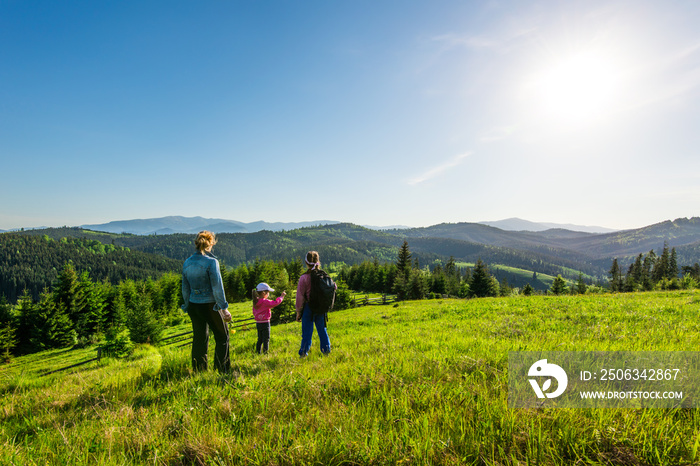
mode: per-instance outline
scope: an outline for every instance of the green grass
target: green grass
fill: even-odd
[[[700,292],[676,292],[593,296],[491,298],[474,300],[436,300],[359,308],[330,314],[329,328],[333,351],[327,358],[319,354],[317,337],[308,359],[299,359],[300,323],[272,327],[270,355],[254,355],[255,330],[237,332],[231,336],[233,374],[222,377],[213,372],[190,374],[188,346],[140,347],[129,361],[104,360],[46,376],[39,375],[48,367],[63,367],[94,357],[95,350],[54,351],[19,358],[0,368],[0,420],[0,463],[21,465],[68,464],[299,464],[469,464],[490,465],[611,464],[666,465],[699,464],[700,420],[697,409],[598,409],[508,409],[508,352],[519,350],[693,350],[700,346]],[[233,314],[247,316],[250,305],[239,305]],[[168,330],[173,334],[189,329],[185,326]]]

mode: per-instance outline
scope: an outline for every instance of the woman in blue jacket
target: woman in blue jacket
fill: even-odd
[[[210,253],[216,242],[214,234],[208,231],[200,231],[195,240],[196,252],[184,262],[182,277],[182,293],[184,300],[183,308],[191,318],[193,331],[192,354],[192,366],[194,371],[206,370],[208,365],[208,351],[209,327],[214,334],[215,342],[215,354],[214,367],[220,372],[225,373],[230,369],[229,348],[229,335],[226,323],[231,320],[231,315],[228,310],[228,304],[226,300],[218,260]]]

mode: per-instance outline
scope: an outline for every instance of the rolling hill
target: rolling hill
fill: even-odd
[[[222,233],[217,236],[219,241],[214,252],[229,266],[252,262],[258,259],[285,260],[298,260],[309,248],[318,250],[325,263],[335,262],[356,263],[367,260],[394,261],[399,247],[405,239],[408,243],[412,252],[421,265],[432,265],[436,260],[445,261],[451,256],[460,261],[472,263],[480,258],[489,264],[498,264],[553,275],[560,273],[565,277],[574,278],[581,272],[594,279],[606,280],[612,259],[617,257],[622,266],[633,261],[635,256],[653,249],[659,253],[665,244],[677,249],[680,265],[691,265],[700,261],[700,218],[684,218],[663,222],[638,229],[599,234],[559,229],[552,229],[539,232],[527,231],[508,231],[477,223],[446,223],[424,228],[397,229],[380,231],[346,223],[313,226],[281,231],[265,230],[253,233]],[[56,239],[64,237],[83,237],[181,261],[192,253],[192,234],[151,235],[117,234],[91,231],[79,228],[61,228],[24,231],[24,235],[47,235]]]

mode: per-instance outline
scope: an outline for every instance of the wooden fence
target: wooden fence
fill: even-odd
[[[396,296],[392,295],[383,294],[382,296],[371,298],[367,295],[356,294],[352,296],[351,303],[351,307],[356,307],[368,305],[384,305],[392,303],[397,301]]]

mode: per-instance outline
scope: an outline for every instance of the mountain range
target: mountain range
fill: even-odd
[[[507,219],[494,221],[483,221],[478,223],[499,228],[499,229],[511,231],[529,231],[538,232],[553,229],[565,229],[578,232],[597,233],[607,233],[617,231],[613,229],[597,226],[587,226],[571,224],[546,223],[534,222],[517,218],[511,218]]]
[[[179,233],[196,233],[203,230],[208,230],[217,233],[252,233],[265,230],[272,231],[292,230],[312,226],[340,224],[340,221],[330,220],[323,220],[299,222],[271,222],[259,221],[247,223],[234,220],[194,217],[170,216],[159,218],[114,221],[102,224],[91,224],[81,225],[82,228],[113,233],[126,233],[140,235],[159,235]],[[580,232],[597,233],[608,233],[615,230],[604,227],[549,223],[539,223],[516,218],[502,220],[479,222],[480,224],[492,226],[506,231],[527,231],[538,232],[556,228]],[[411,229],[406,226],[364,226],[376,230],[386,230]]]
[[[259,221],[247,223],[233,220],[206,218],[200,217],[169,216],[160,218],[114,221],[103,224],[97,224],[81,225],[82,228],[113,233],[124,233],[140,235],[164,235],[178,233],[196,233],[203,230],[208,230],[217,233],[252,233],[264,230],[277,231],[296,229],[305,227],[341,223],[336,221],[324,220],[304,222],[276,222],[270,223],[263,221]]]

